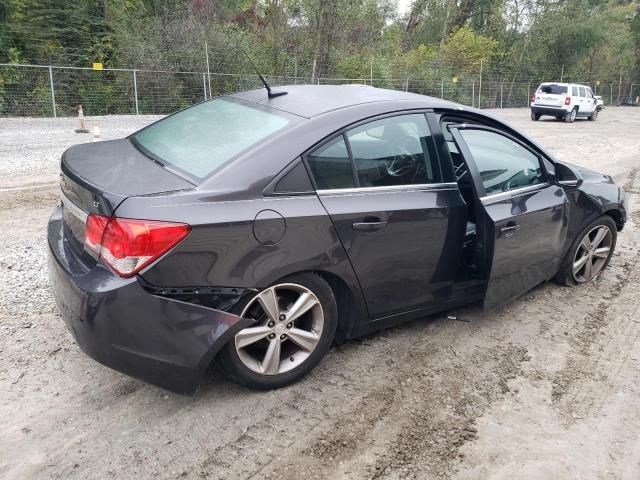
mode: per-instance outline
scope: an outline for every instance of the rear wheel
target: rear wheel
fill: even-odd
[[[538,113],[534,113],[532,110],[531,115],[531,120],[536,121],[538,121],[539,120],[541,115]]]
[[[242,316],[255,319],[255,324],[238,332],[221,353],[222,367],[233,380],[249,388],[262,389],[272,389],[281,387],[296,381],[302,377],[318,364],[328,351],[334,338],[337,324],[337,305],[331,288],[319,275],[308,273],[288,277],[261,291],[245,307]]]
[[[608,265],[615,248],[617,237],[617,230],[615,222],[607,215],[599,218],[586,227],[577,237],[568,252],[556,278],[558,282],[567,285],[575,285],[592,281],[600,275]]]
[[[577,108],[575,108],[566,114],[564,118],[566,123],[572,123],[575,121],[577,114]]]

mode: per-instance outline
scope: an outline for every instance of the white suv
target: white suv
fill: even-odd
[[[578,117],[588,118],[590,120],[596,120],[598,113],[600,109],[590,87],[583,85],[568,83],[542,83],[533,96],[531,100],[531,119],[537,121],[543,115],[555,116],[558,120],[563,119],[567,122],[571,123]]]

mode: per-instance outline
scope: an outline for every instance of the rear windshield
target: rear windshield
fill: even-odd
[[[159,161],[199,180],[207,176],[237,155],[255,145],[269,136],[283,129],[290,123],[291,119],[266,108],[255,107],[227,99],[216,99],[196,105],[165,118],[140,131],[132,136],[133,143],[146,154]]]
[[[562,86],[555,84],[544,84],[540,86],[539,91],[546,94],[566,94],[568,90],[566,86]]]

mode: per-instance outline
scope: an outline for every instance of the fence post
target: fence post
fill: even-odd
[[[613,105],[613,85],[614,84],[610,83],[610,105]]]
[[[207,98],[207,93],[206,78],[206,74],[204,73],[202,74],[203,84],[204,99],[206,102]]]
[[[500,109],[503,109],[503,84],[501,81],[500,88]]]
[[[475,81],[472,81],[472,108],[475,107]]]
[[[49,73],[50,85],[51,95],[53,114],[54,118],[57,118],[56,104],[55,100],[54,85],[52,70],[52,66],[49,66]]]
[[[410,79],[406,78],[405,83],[405,92],[408,92],[408,84],[409,80]]]
[[[135,111],[136,115],[139,115],[138,95],[137,82],[137,72],[134,68],[133,73],[134,90],[135,106]]]
[[[531,101],[532,96],[531,93],[531,84],[529,83],[528,82],[527,99],[525,105],[525,106],[529,106],[529,104]]]
[[[445,80],[441,79],[441,97],[439,98],[444,99],[444,81]]]

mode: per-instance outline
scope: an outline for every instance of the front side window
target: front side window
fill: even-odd
[[[426,120],[423,114],[411,114],[380,119],[357,127],[347,132],[347,136],[360,187],[370,187],[424,184],[436,182],[438,174],[435,168],[435,157]]]
[[[165,118],[134,134],[131,138],[133,142],[142,152],[163,163],[173,167],[196,179],[202,179],[242,152],[257,144],[271,135],[284,129],[292,122],[291,118],[274,110],[256,107],[225,99],[217,99],[204,102]]]
[[[307,161],[314,177],[317,189],[321,190],[326,189],[352,188],[356,186],[351,161],[343,136],[340,136],[335,139],[325,144],[316,150],[307,157]]]
[[[582,97],[586,97],[586,95],[585,88],[583,87],[579,87],[580,95]]]
[[[460,133],[468,147],[474,159],[487,195],[508,191],[528,186],[544,183],[544,176],[538,156],[515,141],[503,135],[490,131],[475,129],[461,129]]]

